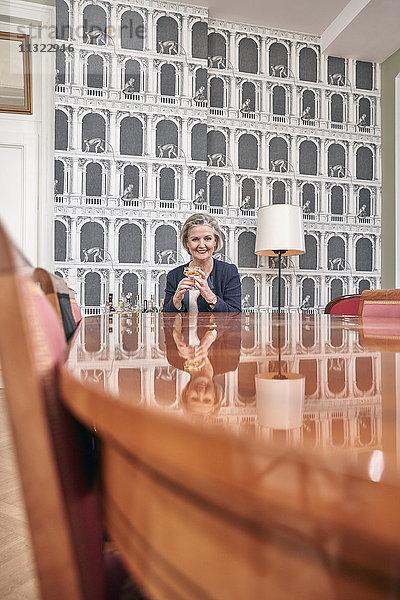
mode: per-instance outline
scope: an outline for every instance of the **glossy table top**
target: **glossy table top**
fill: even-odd
[[[81,378],[96,383],[129,403],[167,412],[203,424],[208,424],[235,435],[246,436],[284,448],[303,448],[309,452],[333,454],[355,468],[359,476],[378,481],[384,473],[396,476],[399,459],[400,414],[398,407],[400,364],[395,352],[400,342],[391,320],[359,324],[357,319],[322,315],[222,314],[201,314],[197,316],[146,313],[86,317],[69,357],[68,368]]]
[[[399,441],[400,437],[400,364],[397,353],[400,348],[400,327],[394,319],[359,322],[357,318],[332,317],[328,315],[255,313],[182,315],[142,314],[87,316],[71,350],[66,369],[75,377],[106,390],[110,398],[145,410],[133,411],[130,425],[106,428],[117,445],[158,448],[161,472],[165,454],[156,433],[153,440],[137,423],[151,411],[189,422],[206,433],[207,446],[192,444],[192,428],[183,429],[169,442],[176,448],[195,479],[203,467],[210,477],[211,487],[190,488],[194,505],[219,503],[214,524],[205,534],[210,557],[225,546],[225,535],[232,535],[242,546],[235,573],[246,589],[253,584],[253,597],[283,598],[384,600],[399,597],[400,581]],[[183,547],[173,567],[180,569],[199,586],[203,581],[203,571],[196,572],[197,553],[182,567],[189,521],[168,513],[170,502],[160,502],[154,514],[149,509],[163,493],[159,489],[143,497],[143,505],[151,512],[142,520],[147,526],[142,533],[149,541],[158,529],[152,522],[156,515],[163,515],[161,530],[173,520],[179,524]],[[213,561],[207,563],[206,575],[220,577],[222,589],[232,580],[231,597],[244,598],[232,577],[232,564],[227,558],[221,571]],[[227,534],[213,538],[213,533],[227,526],[226,514],[236,515]],[[107,490],[115,490],[114,475],[120,468],[110,464],[104,475],[112,479]],[[135,514],[135,492],[125,506],[129,518]],[[121,412],[116,405],[114,410],[107,399],[108,416]],[[169,541],[159,550],[164,557],[170,555]],[[240,542],[244,524],[248,523],[246,542]],[[113,499],[117,503],[127,495],[117,491]],[[220,454],[212,454],[216,441]],[[163,475],[151,481],[163,482]],[[177,493],[181,482],[175,482]]]

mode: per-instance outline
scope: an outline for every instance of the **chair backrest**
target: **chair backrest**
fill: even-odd
[[[69,288],[70,292],[70,301],[72,312],[76,325],[79,325],[82,320],[82,313],[80,308],[77,302],[76,301],[75,295],[75,291]]]
[[[373,318],[377,317],[390,318],[400,318],[400,289],[381,289],[377,290],[366,290],[362,292],[359,313],[362,318]]]
[[[66,340],[56,313],[41,290],[31,279],[32,270],[25,266],[0,223],[0,356],[7,405],[30,529],[41,594],[43,600],[103,600],[105,596],[105,583],[102,526],[98,515],[98,503],[86,471],[84,458],[91,455],[82,445],[82,428],[59,401],[58,382],[58,370],[66,356]]]
[[[361,319],[359,333],[360,342],[363,347],[372,350],[382,352],[400,352],[400,319],[397,321],[390,317],[386,318],[379,315],[379,318],[371,318],[365,317]]]
[[[46,295],[56,312],[63,326],[66,337],[69,342],[77,328],[77,323],[73,311],[70,295],[71,291],[64,280],[60,277],[53,274],[42,268],[35,268],[33,276],[34,280],[38,282],[45,295]]]
[[[326,305],[325,310],[325,314],[337,315],[346,316],[358,316],[359,312],[359,308],[361,296],[360,294],[353,294],[351,295],[340,296],[333,299]]]

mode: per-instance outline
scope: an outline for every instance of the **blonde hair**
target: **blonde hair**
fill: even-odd
[[[200,225],[206,225],[210,226],[213,230],[214,235],[216,239],[216,243],[214,249],[214,253],[221,249],[223,245],[223,236],[217,220],[213,217],[207,214],[203,213],[195,213],[188,218],[185,222],[182,228],[180,236],[181,243],[185,250],[189,252],[187,242],[190,229],[195,226]]]
[[[214,404],[210,407],[210,411],[203,416],[209,416],[218,412],[221,406],[224,395],[224,390],[222,386],[218,383],[213,380],[212,381],[215,397]],[[190,412],[188,405],[188,395],[191,383],[190,379],[183,389],[181,393],[180,399],[180,403],[183,408],[186,412]]]

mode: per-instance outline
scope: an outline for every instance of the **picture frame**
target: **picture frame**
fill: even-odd
[[[32,114],[32,85],[30,36],[26,34],[0,31],[0,113],[9,113]]]

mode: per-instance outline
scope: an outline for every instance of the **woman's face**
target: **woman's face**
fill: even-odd
[[[188,234],[187,243],[189,252],[195,260],[203,261],[212,257],[216,243],[216,239],[212,227],[208,225],[196,225],[191,227]]]
[[[197,376],[190,381],[188,385],[187,398],[187,407],[190,412],[198,414],[209,414],[213,410],[216,400],[215,390],[212,379],[210,379],[204,376]]]

